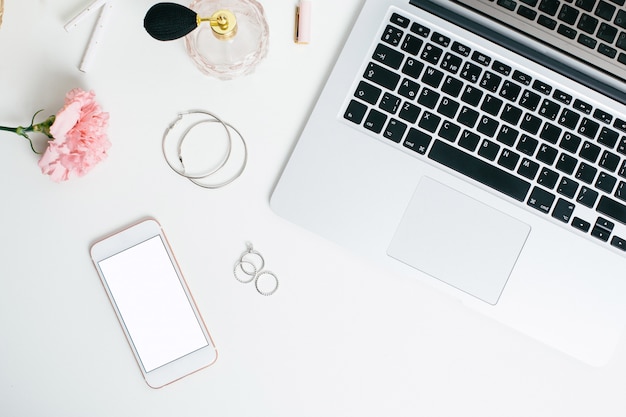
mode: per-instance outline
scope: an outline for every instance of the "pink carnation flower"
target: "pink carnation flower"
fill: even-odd
[[[100,107],[95,100],[95,93],[89,92],[76,88],[67,93],[64,106],[57,114],[49,131],[53,139],[49,141],[48,147],[38,163],[43,173],[49,175],[53,181],[59,182],[84,175],[107,156],[107,152],[111,145],[106,134],[108,124],[109,114],[101,111]]]

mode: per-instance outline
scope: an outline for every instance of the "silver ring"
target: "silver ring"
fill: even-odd
[[[234,275],[237,280],[242,283],[246,284],[251,282],[255,279],[257,275],[257,271],[256,266],[252,263],[244,260],[240,260],[235,264],[234,271]],[[243,264],[249,264],[254,272],[250,273],[243,267]],[[240,278],[239,273],[238,275],[238,270],[241,270],[248,278],[244,279]]]
[[[275,293],[277,290],[279,286],[279,281],[276,275],[270,271],[262,271],[256,275],[255,282],[256,291],[265,296],[269,296]],[[272,277],[275,283],[275,286],[269,291],[264,291],[260,289],[259,285],[259,281],[262,276],[268,276]]]

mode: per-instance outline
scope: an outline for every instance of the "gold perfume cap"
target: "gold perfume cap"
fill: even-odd
[[[225,40],[231,39],[236,35],[237,29],[237,20],[235,16],[231,11],[223,9],[216,12],[209,18],[200,18],[198,15],[198,26],[203,21],[209,21],[214,34],[218,39]]]

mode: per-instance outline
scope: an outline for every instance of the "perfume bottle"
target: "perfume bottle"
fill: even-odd
[[[211,16],[211,24],[199,24],[197,28],[186,35],[184,40],[187,52],[195,64],[203,73],[223,80],[227,80],[246,75],[252,72],[258,63],[266,57],[269,45],[269,30],[265,17],[263,7],[256,0],[194,0],[189,7],[200,16]]]

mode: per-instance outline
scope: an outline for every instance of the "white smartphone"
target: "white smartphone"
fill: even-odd
[[[160,224],[154,219],[146,219],[95,243],[91,248],[91,257],[146,382],[151,388],[159,388],[214,363],[217,358],[217,351],[191,295]]]

